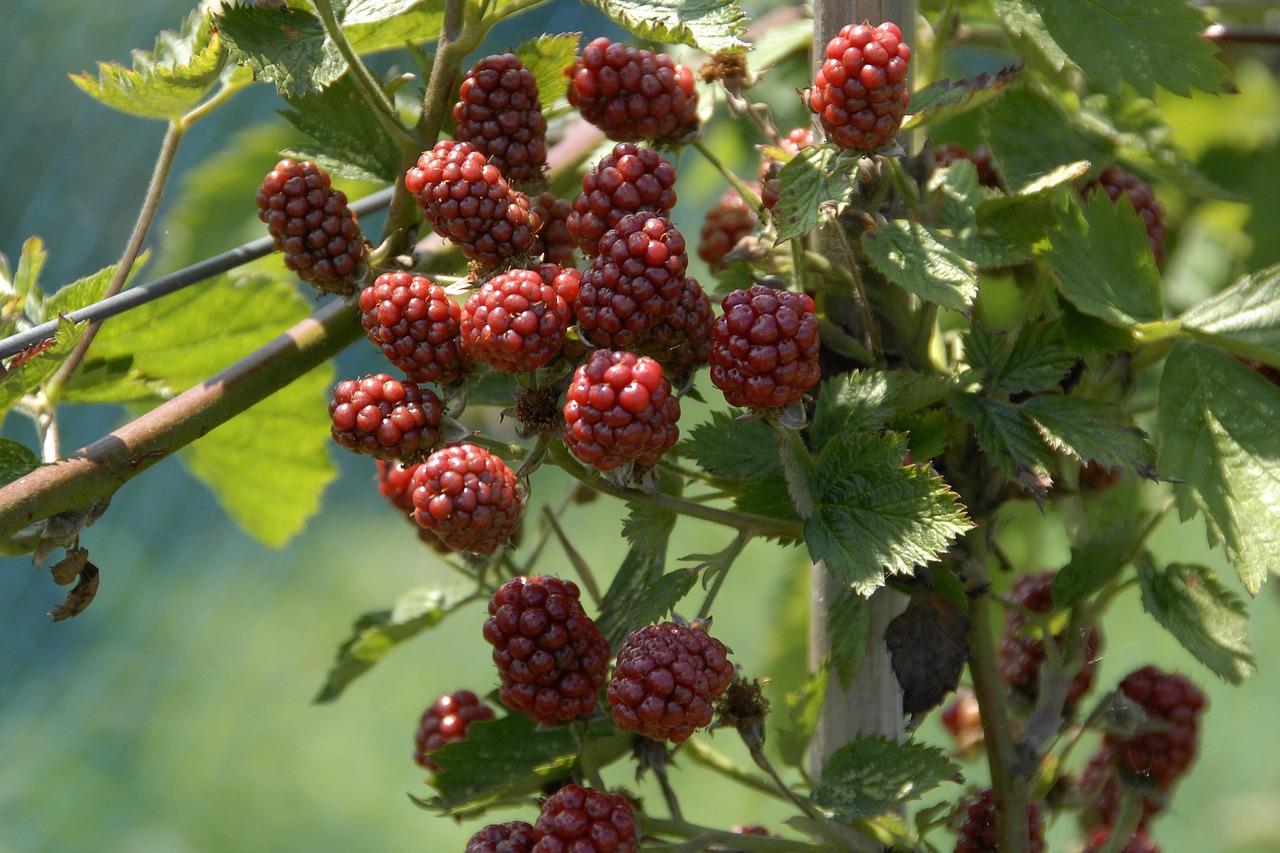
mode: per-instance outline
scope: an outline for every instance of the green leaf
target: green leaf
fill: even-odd
[[[986,108],[985,135],[1007,186],[1012,191],[1017,191],[1066,164],[1082,161],[1098,161],[1112,156],[1111,147],[1093,133],[1079,129],[1058,101],[1029,87],[1023,86],[1009,89]]]
[[[1061,608],[1074,607],[1099,590],[1133,560],[1148,532],[1148,517],[1144,514],[1139,516],[1100,530],[1080,546],[1071,548],[1071,559],[1054,577],[1052,598],[1055,606]]]
[[[1147,440],[1147,434],[1136,425],[1130,416],[1114,404],[1076,396],[1053,395],[1030,398],[1021,407],[1031,418],[1050,447],[1069,454],[1082,462],[1092,461],[1106,468],[1121,468],[1149,478],[1154,475],[1155,451]]]
[[[778,729],[778,744],[781,757],[788,766],[804,767],[808,747],[815,731],[825,699],[830,669],[824,665],[795,692],[787,694],[785,698],[787,723]]]
[[[1016,80],[1021,75],[1022,65],[1008,66],[995,74],[985,72],[973,78],[967,78],[954,82],[949,79],[939,80],[918,91],[912,92],[910,98],[911,114],[902,122],[902,130],[908,130],[931,123],[947,120],[988,103]]]
[[[699,571],[678,569],[665,574],[650,586],[636,611],[635,623],[637,627],[656,623],[666,618],[678,602],[697,585]]]
[[[1245,276],[1223,290],[1186,310],[1177,320],[1182,327],[1212,334],[1214,343],[1238,354],[1255,358],[1259,355],[1257,347],[1280,354],[1280,265],[1266,268]]]
[[[1010,195],[994,195],[980,202],[975,211],[975,219],[982,232],[971,240],[973,245],[956,248],[980,265],[1000,261],[1002,251],[1016,256],[1016,260],[1030,255],[1031,246],[1043,239],[1046,232],[1057,224],[1055,207],[1066,193],[1075,193],[1074,182],[1086,173],[1090,165],[1089,161],[1078,161],[1055,167]],[[990,262],[985,253],[995,255]],[[1013,246],[1007,245],[1010,240],[1017,241]]]
[[[1047,471],[1053,465],[1053,457],[1030,420],[1019,406],[993,397],[965,392],[956,392],[951,399],[951,406],[956,413],[973,425],[979,442],[983,448],[1011,479],[1015,479],[1020,473],[1030,471]]]
[[[997,394],[1009,394],[1057,390],[1061,381],[1075,363],[1075,359],[1065,346],[1062,328],[1056,323],[1037,321],[1006,331],[998,331],[975,328],[963,337],[965,357],[987,391]]]
[[[575,61],[580,35],[574,34],[544,35],[524,42],[514,51],[528,70],[533,74],[544,108],[548,108],[555,99],[565,94],[567,82],[564,72]]]
[[[283,153],[298,160],[313,160],[332,175],[369,182],[394,182],[399,176],[399,153],[396,145],[368,105],[351,75],[345,75],[321,91],[286,98],[291,108],[280,113],[296,128],[313,139],[316,144],[309,146],[296,146]]]
[[[734,509],[738,511],[780,520],[799,523],[800,518],[788,492],[784,475],[780,471],[765,478],[747,481],[740,486],[733,498]],[[789,543],[795,541],[788,538],[779,539]]]
[[[642,611],[650,601],[651,590],[662,577],[666,559],[667,544],[676,519],[673,512],[648,505],[629,504],[630,513],[623,526],[623,533],[632,544],[601,602],[597,624],[612,648],[617,650],[628,633],[641,624]]]
[[[1203,12],[1184,0],[1109,0],[1105,4],[1086,0],[1029,0],[1039,13],[1048,32],[1078,67],[1117,95],[1125,82],[1147,97],[1154,97],[1157,86],[1188,97],[1193,89],[1214,93],[1221,92],[1227,79],[1226,68],[1216,59],[1217,47],[1201,34],[1210,22]]]
[[[930,469],[904,464],[905,442],[899,437],[849,432],[836,437],[822,449],[816,461],[811,490],[815,502],[814,513],[804,521],[805,537],[812,559],[824,561],[828,570],[842,583],[865,595],[883,585],[886,574],[909,574],[915,566],[937,559],[953,540],[973,526],[951,490]]]
[[[424,3],[420,0],[351,0],[343,11],[334,9],[340,16],[345,34],[357,53],[364,54],[386,50],[403,48],[406,44],[436,44],[442,31],[444,18],[444,3]]]
[[[457,609],[477,598],[477,593],[471,588],[453,591],[430,588],[415,589],[402,596],[391,610],[366,613],[356,620],[352,634],[339,648],[323,685],[313,701],[319,704],[335,701],[352,681],[364,674],[399,644],[425,630],[432,628]]]
[[[941,237],[926,226],[914,221],[897,219],[864,233],[862,241],[865,250],[875,267],[892,281],[920,298],[959,312],[967,314],[978,291],[976,270],[970,261],[945,246]]]
[[[1046,256],[1058,276],[1063,294],[1082,312],[1121,326],[1154,321],[1161,318],[1160,276],[1151,253],[1144,224],[1125,196],[1113,204],[1103,192],[1094,192],[1084,204],[1073,201],[1059,216],[1059,228],[1050,235],[1052,245]]]
[[[842,374],[822,382],[811,428],[812,446],[822,447],[841,433],[881,429],[892,417],[907,415],[946,399],[950,389],[948,381],[934,375],[912,371],[866,369]]]
[[[1032,5],[1022,0],[991,0],[992,7],[996,13],[997,19],[1013,34],[1034,45],[1044,56],[1055,70],[1061,70],[1067,61],[1066,55],[1049,34],[1040,15]]]
[[[40,466],[40,459],[34,452],[18,442],[7,438],[0,438],[0,484],[8,484],[33,471]]]
[[[811,794],[812,800],[845,821],[865,820],[895,809],[904,803],[915,799],[944,782],[957,780],[960,772],[941,749],[909,741],[902,743],[880,736],[860,735],[834,753],[825,764],[820,781]]]
[[[1249,634],[1249,615],[1244,603],[1220,583],[1212,571],[1202,566],[1174,563],[1159,571],[1147,558],[1137,564],[1144,608],[1205,666],[1230,684],[1240,684],[1257,669]]]
[[[1160,385],[1157,430],[1160,440],[1160,473],[1180,481],[1174,488],[1182,518],[1203,513],[1210,545],[1222,544],[1248,592],[1255,595],[1269,572],[1280,571],[1280,433],[1274,426],[1280,419],[1280,389],[1236,359],[1204,346],[1186,343],[1175,346],[1166,361]]]
[[[870,629],[870,608],[868,600],[846,588],[830,604],[827,616],[827,632],[831,641],[830,661],[843,690],[848,690],[861,666],[867,648]]]
[[[200,103],[217,81],[225,63],[227,51],[217,31],[210,28],[202,15],[197,14],[188,19],[182,33],[161,32],[153,52],[134,51],[132,70],[116,62],[99,63],[96,78],[87,72],[69,76],[75,85],[109,107],[145,118],[176,120]]]
[[[847,202],[855,191],[858,171],[856,158],[841,157],[839,150],[829,146],[812,146],[803,149],[781,168],[779,175],[779,198],[774,211],[774,219],[778,229],[777,244],[810,232],[830,210]]]
[[[666,43],[677,43],[693,46],[708,54],[745,50],[748,46],[741,38],[746,32],[746,19],[736,0],[620,0],[588,0],[616,23],[643,39]]]
[[[7,373],[0,377],[0,418],[24,396],[40,387],[66,360],[88,327],[87,321],[77,325],[60,317],[54,337],[35,345],[12,359]]]
[[[806,17],[801,16],[775,27],[770,27],[759,33],[748,56],[749,69],[753,73],[761,73],[773,67],[788,57],[801,53],[807,54],[813,42],[813,22]]]
[[[256,80],[274,83],[282,96],[296,98],[322,89],[337,80],[347,69],[347,64],[335,46],[328,40],[321,21],[307,12],[291,9],[274,9],[261,6],[238,5],[225,8],[218,18],[218,26],[235,58],[252,69]]]
[[[777,437],[763,420],[741,422],[735,420],[732,413],[717,411],[711,413],[711,419],[694,427],[681,447],[703,469],[720,477],[745,480],[756,480],[769,477],[781,471],[777,450]]]

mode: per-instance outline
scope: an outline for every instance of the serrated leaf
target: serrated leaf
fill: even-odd
[[[1055,449],[1069,454],[1082,462],[1094,462],[1106,468],[1120,468],[1149,477],[1154,474],[1155,452],[1147,440],[1147,434],[1136,425],[1130,416],[1114,404],[1076,396],[1054,395],[1030,398],[1021,407],[1032,419],[1044,440]]]
[[[968,602],[962,599],[959,603],[932,589],[918,589],[913,593],[906,609],[888,623],[884,632],[884,638],[896,679],[902,690],[902,712],[915,718],[940,704],[947,696],[955,691],[964,668],[971,658],[970,637],[972,626],[968,618]]]
[[[840,433],[881,429],[893,417],[909,414],[946,399],[950,386],[946,380],[934,375],[912,371],[866,369],[842,374],[822,382],[811,428],[813,446],[822,447]]]
[[[992,7],[995,11],[997,18],[1011,33],[1024,39],[1035,46],[1056,70],[1061,70],[1067,61],[1066,55],[1050,35],[1034,6],[1022,0],[991,0]]]
[[[415,635],[438,624],[449,614],[478,597],[473,588],[452,591],[430,588],[420,588],[407,593],[399,599],[393,609],[366,613],[357,619],[351,636],[343,642],[320,690],[313,701],[317,703],[326,703],[336,700],[350,683],[368,671],[396,646]]]
[[[870,628],[870,608],[868,600],[846,588],[829,604],[826,626],[831,645],[830,658],[831,666],[837,676],[842,689],[848,690],[861,666],[868,645]]]
[[[1082,312],[1121,326],[1133,325],[1160,319],[1162,311],[1161,283],[1143,223],[1125,195],[1115,204],[1102,192],[1095,192],[1083,203],[1072,202],[1059,216],[1059,228],[1050,234],[1051,247],[1044,255],[1057,274],[1063,294]]]
[[[256,80],[274,83],[280,94],[286,97],[299,97],[322,89],[332,83],[346,71],[347,64],[335,46],[328,40],[321,21],[309,13],[293,9],[275,9],[258,6],[237,5],[225,8],[217,20],[218,26],[235,58],[252,69]]]
[[[35,390],[58,369],[70,354],[88,327],[88,322],[74,324],[60,317],[54,337],[49,341],[42,342],[15,356],[7,373],[0,377],[0,418],[25,395]],[[20,364],[14,368],[13,364],[20,360]]]
[[[858,171],[856,159],[841,157],[839,150],[829,146],[811,146],[803,149],[781,168],[779,175],[779,198],[774,210],[774,220],[778,229],[777,243],[804,235],[817,226],[827,208],[846,204],[855,191]]]
[[[394,182],[399,176],[399,152],[395,143],[369,107],[351,75],[345,75],[320,91],[286,98],[291,109],[279,111],[290,124],[314,140],[314,144],[291,148],[283,153],[299,160],[313,160],[332,175],[370,182]]]
[[[597,624],[612,648],[616,650],[628,633],[640,624],[640,614],[653,586],[662,577],[666,559],[667,544],[676,519],[672,512],[645,504],[631,504],[629,514],[623,525],[623,533],[632,544],[601,602]]]
[[[402,48],[407,44],[433,44],[438,41],[444,23],[444,5],[439,3],[424,3],[419,0],[353,0],[342,15],[343,30],[356,52],[362,54]],[[506,4],[500,1],[498,8]]]
[[[87,72],[69,75],[75,85],[107,106],[140,117],[175,121],[201,102],[217,81],[225,63],[227,51],[218,32],[206,26],[202,19],[194,18],[180,37],[170,32],[160,34],[154,52],[134,51],[132,70],[116,62],[99,63],[97,78]]]
[[[1025,185],[1016,194],[992,196],[979,203],[975,211],[975,219],[981,231],[974,245],[956,249],[981,265],[987,262],[983,252],[990,251],[995,257],[993,262],[999,262],[1002,252],[1021,253],[1020,257],[1030,256],[1030,247],[1042,239],[1047,231],[1057,223],[1056,207],[1060,198],[1066,193],[1075,192],[1073,183],[1087,172],[1090,165],[1089,161],[1077,161],[1055,167]],[[1016,243],[1012,246],[1006,245],[1012,240]]]
[[[886,574],[909,574],[915,566],[937,559],[955,538],[973,526],[951,490],[934,472],[904,463],[905,443],[900,437],[861,433],[839,434],[819,453],[813,475],[811,491],[815,504],[813,514],[804,521],[805,539],[813,560],[821,560],[839,582],[866,596],[884,584]]]
[[[564,95],[567,84],[565,69],[572,65],[576,57],[580,34],[545,35],[526,41],[516,48],[514,52],[534,77],[544,108],[548,107],[555,99]]]
[[[973,263],[944,245],[943,239],[929,228],[915,221],[897,219],[864,233],[862,243],[867,255],[878,270],[899,286],[925,300],[959,312],[967,314],[977,293],[977,276]]]
[[[665,619],[678,602],[684,598],[697,584],[699,572],[692,570],[679,569],[665,574],[650,586],[636,611],[635,622],[637,626],[653,624]]]
[[[829,668],[824,666],[811,676],[796,692],[787,694],[785,698],[787,723],[777,730],[779,751],[784,763],[793,767],[803,767],[809,744],[815,732],[827,691]]]
[[[988,103],[1016,80],[1021,75],[1022,65],[1007,67],[994,74],[985,72],[975,77],[963,79],[953,82],[949,79],[939,80],[920,90],[911,93],[910,103],[911,113],[902,122],[902,130],[908,130],[935,122],[947,120]]]
[[[1046,471],[1052,466],[1053,458],[1036,429],[1020,407],[999,399],[967,392],[957,392],[951,396],[952,409],[960,416],[972,424],[979,442],[983,448],[1012,480],[1024,471]]]
[[[1076,359],[1064,346],[1062,328],[1056,323],[1036,321],[1005,331],[998,331],[975,328],[964,336],[964,349],[966,360],[978,375],[977,379],[990,393],[1013,394],[1023,392],[1043,392],[1057,389],[1061,380],[1072,368]]]
[[[45,300],[45,314],[49,317],[57,316],[61,312],[69,313],[96,303],[102,299],[116,272],[117,266],[113,265],[64,286]],[[143,266],[147,262],[145,253],[135,264],[135,269]]]
[[[777,438],[763,420],[738,422],[730,412],[716,411],[711,413],[710,420],[695,426],[681,447],[703,469],[720,477],[745,480],[756,480],[769,477],[781,471],[777,450]]]
[[[748,46],[741,38],[746,32],[746,19],[736,0],[599,0],[587,0],[616,23],[643,39],[666,43],[686,44],[697,48],[708,54],[746,50]]]
[[[1112,156],[1111,147],[1093,133],[1082,130],[1075,124],[1057,101],[1029,87],[1023,86],[1007,90],[985,109],[984,131],[1001,174],[1010,190],[1016,192],[1065,164],[1081,161],[1094,162]]]
[[[33,471],[40,466],[40,459],[35,453],[17,441],[5,438],[0,438],[0,484],[8,484]]]
[[[741,512],[799,524],[800,518],[788,492],[785,477],[779,472],[765,478],[747,481],[740,486],[733,498],[734,509]],[[791,543],[795,540],[780,537],[779,541]]]
[[[1245,276],[1223,290],[1186,310],[1177,320],[1182,327],[1212,334],[1214,343],[1236,353],[1250,357],[1258,357],[1257,347],[1280,354],[1280,265],[1266,268]]]
[[[949,760],[942,749],[909,741],[901,743],[881,736],[860,735],[834,753],[823,767],[821,779],[811,794],[811,799],[845,821],[865,820],[892,810],[947,781],[955,781],[959,775],[959,768]]]
[[[1110,0],[1105,4],[1084,0],[1028,0],[1038,12],[1048,32],[1077,66],[1116,95],[1125,82],[1150,99],[1158,87],[1188,97],[1193,89],[1214,93],[1221,92],[1227,79],[1226,69],[1216,58],[1218,48],[1201,34],[1210,22],[1203,12],[1184,0]]]
[[[1080,546],[1071,548],[1071,559],[1054,577],[1052,595],[1054,606],[1061,608],[1074,607],[1099,590],[1133,560],[1148,532],[1146,514],[1100,530]]]
[[[1255,595],[1269,572],[1280,571],[1280,433],[1274,426],[1280,419],[1280,389],[1237,360],[1214,349],[1194,344],[1178,344],[1167,357],[1160,385],[1157,430],[1160,440],[1160,474],[1182,481],[1174,486],[1181,516],[1185,519],[1199,511],[1204,516],[1210,545],[1222,544],[1248,592]]]
[[[1249,633],[1249,615],[1244,603],[1220,583],[1212,571],[1200,565],[1174,563],[1159,571],[1149,560],[1142,560],[1137,564],[1144,608],[1205,666],[1230,684],[1240,684],[1257,670]]]

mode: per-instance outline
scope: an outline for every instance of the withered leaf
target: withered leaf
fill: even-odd
[[[96,594],[99,583],[99,570],[93,563],[86,560],[76,585],[71,589],[63,603],[52,610],[48,614],[53,621],[61,621],[76,616],[89,606]]]
[[[940,704],[946,695],[956,689],[963,667],[970,657],[969,637],[970,623],[964,611],[933,590],[921,589],[913,595],[905,611],[889,623],[885,635],[893,669],[903,692],[903,713],[916,716]]]

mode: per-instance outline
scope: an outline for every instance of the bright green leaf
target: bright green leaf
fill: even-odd
[[[841,820],[852,821],[869,819],[916,799],[943,782],[956,780],[960,771],[940,748],[909,741],[901,743],[884,737],[860,735],[834,753],[823,767],[822,777],[810,796],[815,803],[834,812]]]
[[[693,428],[681,449],[695,460],[701,468],[720,477],[752,481],[769,477],[781,471],[777,451],[777,438],[763,420],[738,422],[730,412],[716,411],[711,413],[711,419]]]
[[[96,303],[102,299],[118,267],[114,265],[102,269],[97,272],[62,287],[45,301],[45,312],[47,317],[55,317],[61,312],[69,313]],[[146,262],[144,258],[137,263],[139,267]]]
[[[774,218],[778,228],[778,242],[796,238],[807,233],[816,227],[824,214],[848,201],[856,189],[857,159],[840,157],[839,150],[829,146],[812,146],[803,149],[783,166],[779,174],[779,199],[774,210]]]
[[[444,3],[424,3],[420,0],[367,0],[353,0],[342,14],[343,30],[356,52],[362,54],[402,48],[407,44],[433,44],[438,41],[444,23]]]
[[[988,455],[1013,479],[1023,472],[1046,471],[1053,465],[1053,458],[1033,424],[1020,407],[997,398],[965,392],[958,392],[952,395],[951,404],[954,411],[973,425],[979,442]]]
[[[346,71],[347,65],[335,46],[327,39],[322,22],[313,15],[297,10],[267,8],[260,6],[238,5],[224,8],[218,19],[218,26],[237,61],[251,66],[256,80],[274,83],[282,96],[300,97],[328,86]]]
[[[778,744],[781,757],[788,766],[805,767],[808,747],[815,731],[827,691],[829,668],[824,666],[807,680],[796,692],[787,694],[785,698],[787,723],[778,729]]]
[[[0,438],[0,484],[8,484],[31,472],[40,466],[40,459],[34,452],[18,442],[5,438]]]
[[[1266,354],[1257,352],[1256,347],[1280,354],[1280,265],[1267,268],[1245,276],[1223,290],[1188,309],[1177,320],[1182,327],[1212,334],[1214,343],[1238,354],[1254,357]]]
[[[641,611],[648,602],[654,585],[662,578],[666,560],[667,543],[675,522],[675,515],[667,510],[647,505],[632,504],[622,531],[631,544],[600,605],[600,612],[596,622],[613,649],[619,648],[623,639],[640,624]]]
[[[635,623],[637,627],[656,623],[666,618],[678,602],[697,585],[699,572],[690,570],[678,569],[665,574],[649,587],[636,612]]]
[[[664,43],[678,43],[693,46],[709,54],[743,50],[748,46],[742,39],[746,29],[746,20],[736,0],[619,0],[588,0],[612,20],[641,38]]]
[[[937,81],[920,90],[911,93],[910,107],[911,113],[902,123],[902,129],[906,130],[949,119],[986,104],[1002,92],[1018,78],[1022,70],[1022,65],[1008,67],[995,74],[987,73],[953,82],[947,79]]]
[[[1133,560],[1148,532],[1147,516],[1143,515],[1100,530],[1080,546],[1071,548],[1071,559],[1055,576],[1053,584],[1053,603],[1060,608],[1074,607],[1099,590]]]
[[[1105,468],[1119,468],[1144,476],[1154,475],[1155,452],[1147,440],[1147,434],[1136,425],[1130,416],[1114,404],[1077,396],[1051,395],[1030,398],[1021,406],[1035,423],[1045,441],[1056,450],[1068,453],[1083,462],[1093,462]]]
[[[1050,35],[1040,15],[1033,5],[1023,0],[990,0],[998,19],[1010,32],[1036,47],[1056,70],[1061,70],[1067,61],[1066,55]]]
[[[1144,608],[1205,666],[1230,684],[1239,684],[1257,670],[1249,633],[1249,615],[1244,603],[1220,583],[1212,571],[1203,566],[1175,563],[1160,571],[1147,559],[1137,564]]]
[[[1090,165],[1088,161],[1079,161],[1052,168],[1011,195],[995,195],[980,202],[975,211],[975,219],[982,231],[967,245],[954,247],[980,265],[1000,263],[1006,254],[1019,260],[1029,256],[1031,247],[1040,241],[1057,222],[1055,207],[1062,196],[1075,192],[1073,183],[1087,172]]]
[[[827,631],[831,644],[830,661],[843,690],[848,690],[861,666],[867,648],[870,629],[870,608],[868,600],[849,589],[844,589],[830,604],[827,615]]]
[[[822,383],[811,428],[812,442],[815,447],[821,447],[841,433],[881,429],[892,417],[906,415],[946,399],[951,386],[944,380],[934,375],[912,371],[866,369],[841,374]]]
[[[555,99],[564,95],[567,87],[567,79],[564,72],[575,61],[580,35],[575,34],[545,35],[524,42],[514,51],[528,70],[533,74],[544,108],[548,108]]]
[[[1083,161],[1095,162],[1110,157],[1112,153],[1110,146],[1093,134],[1077,127],[1060,103],[1029,87],[1010,88],[986,108],[985,134],[1006,184],[1011,191],[1018,191],[1067,164]]]
[[[875,267],[893,282],[923,299],[962,313],[967,313],[977,293],[977,274],[972,263],[944,245],[941,238],[929,228],[917,222],[897,219],[866,232],[862,239],[863,246]]]
[[[997,394],[1012,394],[1024,392],[1043,392],[1057,389],[1060,382],[1073,366],[1075,359],[1064,345],[1062,329],[1057,323],[1039,321],[1005,331],[975,328],[963,337],[965,357],[987,391]]]
[[[0,418],[25,395],[35,390],[64,363],[86,330],[88,323],[74,324],[64,319],[60,319],[53,338],[29,348],[30,356],[22,352],[11,361],[8,372],[0,377]],[[21,360],[20,364],[15,367],[14,362]]]
[[[320,91],[287,98],[290,109],[280,111],[288,122],[315,141],[313,145],[296,146],[283,153],[298,160],[313,160],[332,175],[369,182],[393,182],[399,178],[399,152],[394,142],[368,105],[351,75],[345,75]]]

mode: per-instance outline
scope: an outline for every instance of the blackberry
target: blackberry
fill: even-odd
[[[713,705],[733,679],[734,668],[728,659],[728,649],[701,627],[665,622],[636,629],[624,640],[606,693],[615,723],[624,730],[632,730],[653,740],[682,743],[698,728],[706,727],[713,719]]]
[[[715,269],[719,263],[737,244],[744,237],[750,234],[758,224],[760,218],[737,190],[729,190],[723,194],[718,202],[709,210],[700,231],[701,240],[698,251],[699,257]]]
[[[494,649],[492,657],[500,675],[500,699],[509,708],[520,711],[543,725],[571,721],[596,709],[599,689],[604,685],[610,652],[608,643],[581,606],[577,584],[541,575],[535,578],[517,577],[505,582],[491,598],[482,636]]]
[[[447,744],[464,740],[472,723],[478,720],[494,719],[495,715],[492,709],[480,700],[473,691],[461,690],[454,693],[441,695],[423,712],[415,738],[416,748],[414,758],[419,765],[433,772],[437,772],[439,768],[429,755]]]
[[[571,317],[581,287],[582,273],[572,266],[561,266],[551,263],[543,263],[534,268],[542,277],[543,281],[554,287],[556,292],[570,309]],[[578,335],[569,330],[566,334],[562,348],[562,353],[571,358],[577,358],[585,353],[587,347]]]
[[[967,160],[974,164],[980,185],[998,189],[1003,188],[1003,183],[990,151],[985,145],[980,145],[972,151],[955,142],[946,142],[934,147],[934,161],[937,168],[943,169],[960,160]]]
[[[472,444],[464,443],[440,448],[415,469],[413,479],[414,520],[421,526],[430,530],[446,545],[454,550],[489,555],[509,539],[519,524],[523,503],[514,472],[499,458],[483,448]]]
[[[638,212],[624,217],[599,240],[597,256],[583,276],[579,292],[573,307],[578,326],[585,338],[601,347],[628,347],[635,343],[641,335],[671,316],[677,305],[683,288],[688,262],[684,238],[667,217]]]
[[[674,208],[678,196],[674,188],[677,175],[673,166],[653,148],[623,142],[618,144],[591,169],[582,178],[582,192],[573,199],[566,226],[588,256],[596,256],[600,238],[626,214],[642,212],[665,215]]]
[[[1139,829],[1132,836],[1126,845],[1118,853],[1161,853],[1160,848],[1143,830]],[[1112,828],[1108,826],[1101,826],[1094,829],[1089,835],[1087,846],[1082,853],[1101,853],[1108,848],[1112,837]]]
[[[817,384],[821,374],[817,359],[819,346],[818,325],[813,299],[807,295],[777,290],[763,285],[754,285],[749,289],[732,291],[722,301],[723,313],[714,321],[708,355],[712,383],[721,390],[730,405],[761,409],[783,406],[801,399],[806,391]]]
[[[281,159],[265,177],[257,192],[258,217],[266,224],[275,249],[284,253],[284,264],[301,278],[323,291],[346,295],[353,292],[365,249],[363,236],[354,213],[349,209],[346,194],[332,188],[330,176],[311,161],[297,162],[291,159]]]
[[[911,49],[901,41],[902,33],[896,24],[886,22],[874,27],[867,24],[851,24],[844,27],[827,45],[824,61],[808,94],[807,105],[817,115],[829,139],[841,148],[869,153],[891,142],[897,133],[909,102],[907,75]]]
[[[1158,267],[1163,264],[1165,253],[1166,229],[1164,207],[1158,202],[1152,189],[1144,180],[1117,165],[1112,165],[1104,170],[1097,179],[1086,186],[1083,193],[1086,197],[1098,188],[1103,189],[1113,203],[1117,203],[1122,194],[1127,196],[1134,209],[1141,218],[1147,232],[1149,244]]]
[[[1010,609],[1005,632],[998,650],[998,665],[1001,678],[1023,697],[1033,703],[1039,694],[1040,670],[1046,656],[1044,641],[1037,637],[1028,636],[1022,632],[1030,620],[1026,614]],[[1034,613],[1048,614],[1053,610],[1052,587],[1056,574],[1053,570],[1019,577],[1014,582],[1009,598],[1015,604]],[[1090,628],[1085,636],[1083,660],[1068,689],[1066,704],[1071,707],[1084,696],[1092,686],[1095,668],[1101,649],[1101,632],[1096,628]],[[1066,643],[1065,633],[1054,635],[1054,642],[1060,650]]]
[[[335,386],[329,408],[332,422],[331,435],[338,444],[350,450],[387,460],[397,459],[411,460],[426,452],[438,442],[443,410],[439,398],[429,389],[423,389],[411,382],[401,382],[386,374],[380,373],[357,380],[344,380]]]
[[[658,362],[626,351],[597,350],[576,370],[566,394],[564,441],[574,456],[602,471],[613,470],[629,460],[650,467],[678,441],[680,405]]]
[[[460,340],[461,308],[443,289],[424,276],[403,272],[389,272],[378,276],[374,283],[361,292],[359,300],[363,325],[370,341],[380,348],[386,358],[414,382],[448,384],[457,382],[465,376],[468,361]]]
[[[461,334],[468,353],[477,361],[489,364],[502,373],[521,373],[530,372],[546,364],[560,351],[571,316],[569,307],[553,285],[546,282],[538,271],[519,269],[496,275],[487,281],[468,298],[462,313]]]
[[[533,75],[515,54],[507,53],[485,57],[477,62],[465,76],[460,86],[459,100],[453,109],[455,141],[468,142],[498,168],[508,181],[536,181],[542,178],[546,162],[546,122],[542,112],[537,83]]]
[[[576,264],[578,243],[568,226],[568,220],[572,214],[572,203],[566,199],[561,199],[549,192],[544,192],[531,200],[531,210],[543,223],[535,239],[533,254],[539,256],[543,261],[565,267],[572,267]]]
[[[764,206],[771,212],[779,199],[779,183],[778,176],[783,164],[777,160],[767,155],[763,158],[760,168],[761,190],[761,199]],[[813,146],[814,142],[812,130],[806,127],[792,129],[780,142],[779,147],[793,157],[798,154],[801,149]]]
[[[960,829],[954,853],[996,853],[999,849],[996,831],[995,805],[992,790],[988,788],[983,790],[978,797],[970,800],[965,811],[965,817]],[[1035,801],[1028,801],[1027,818],[1030,853],[1044,853],[1045,848],[1043,819]]]
[[[546,800],[535,825],[538,840],[532,849],[532,853],[633,853],[639,848],[639,839],[631,806],[624,797],[570,783]]]
[[[497,167],[487,162],[485,156],[469,143],[441,139],[430,152],[424,152],[415,166],[406,173],[405,186],[412,193],[435,231],[458,246],[463,254],[485,269],[492,269],[508,257],[531,251],[542,221],[531,211],[529,200],[525,194],[511,188]]]
[[[1090,758],[1081,774],[1079,788],[1081,796],[1087,803],[1081,815],[1087,825],[1113,825],[1119,811],[1121,793],[1114,751],[1105,741]],[[1162,811],[1165,805],[1165,798],[1155,789],[1141,784],[1141,780],[1137,780],[1141,789],[1134,792],[1141,800],[1142,811],[1138,827],[1145,827],[1151,819]]]
[[[680,377],[689,375],[696,369],[707,364],[709,341],[714,320],[710,300],[696,280],[688,276],[684,281],[680,297],[675,308],[669,317],[649,330],[635,346],[637,354],[650,356],[660,363],[668,376]]]
[[[393,507],[401,512],[403,518],[412,525],[422,543],[438,553],[445,555],[453,553],[432,532],[420,526],[414,521],[413,514],[415,508],[412,500],[413,486],[412,480],[417,464],[407,466],[398,460],[392,461],[377,460],[376,481],[379,492]]]
[[[1196,756],[1198,745],[1198,721],[1206,703],[1205,695],[1188,679],[1180,674],[1168,673],[1149,665],[1130,673],[1120,682],[1119,689],[1124,696],[1141,706],[1152,724],[1148,729],[1125,738],[1109,732],[1103,742],[1113,751],[1117,765],[1165,791],[1184,774]]]
[[[588,122],[598,127],[611,139],[622,141],[679,139],[694,131],[697,125],[697,98],[692,70],[674,61],[669,55],[612,42],[601,36],[588,43],[566,74],[570,78],[567,91],[568,100]]]
[[[536,841],[537,835],[533,826],[523,821],[512,821],[507,823],[487,825],[469,839],[464,853],[530,853]]]

